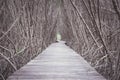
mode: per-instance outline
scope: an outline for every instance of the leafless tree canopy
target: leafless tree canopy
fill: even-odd
[[[111,80],[120,80],[120,29],[120,0],[0,0],[0,80],[2,79],[4,80],[13,72],[21,67],[29,61],[36,56],[50,44],[50,43],[55,42],[56,38],[56,32],[60,32],[62,36],[62,40],[65,40],[69,46],[79,53],[81,55],[100,73],[108,79]]]

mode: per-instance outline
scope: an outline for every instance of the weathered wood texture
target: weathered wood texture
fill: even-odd
[[[54,43],[51,45],[37,57],[31,61],[26,65],[19,70],[15,72],[12,76],[11,76],[6,80],[106,80],[106,79],[102,77],[99,73],[97,73],[95,69],[94,69],[79,55],[74,51],[64,44],[62,43]]]
[[[120,0],[0,0],[0,80],[3,80],[7,78],[10,74],[24,65],[34,57],[38,55],[38,52],[40,52],[46,48],[49,44],[55,41],[55,38],[56,32],[60,32],[62,36],[62,40],[65,40],[69,46],[82,56],[99,72],[103,75],[110,80],[120,80],[120,9]]]

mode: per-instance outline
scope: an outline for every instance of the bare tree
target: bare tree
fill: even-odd
[[[65,40],[69,46],[73,48],[75,50],[81,55],[100,73],[108,79],[111,80],[119,80],[120,78],[119,64],[120,60],[120,50],[119,41],[120,41],[119,37],[120,29],[120,10],[119,12],[120,6],[120,1],[118,0],[0,0],[0,73],[1,79],[5,80],[11,73],[18,69],[36,56],[50,44],[56,40],[56,33],[59,32],[62,36],[62,40]]]

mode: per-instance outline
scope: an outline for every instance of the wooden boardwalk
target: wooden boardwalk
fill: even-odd
[[[33,60],[31,61],[26,65],[11,75],[7,80],[107,80],[98,73],[79,55],[67,46],[65,44],[61,43],[54,43],[51,45],[44,51]]]

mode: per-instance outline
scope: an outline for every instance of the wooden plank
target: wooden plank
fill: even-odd
[[[44,51],[34,59],[27,64],[19,70],[12,74],[7,80],[106,80],[105,78],[98,73],[97,73],[95,69],[94,69],[79,55],[74,51],[67,46],[63,43],[54,43],[51,45]]]

